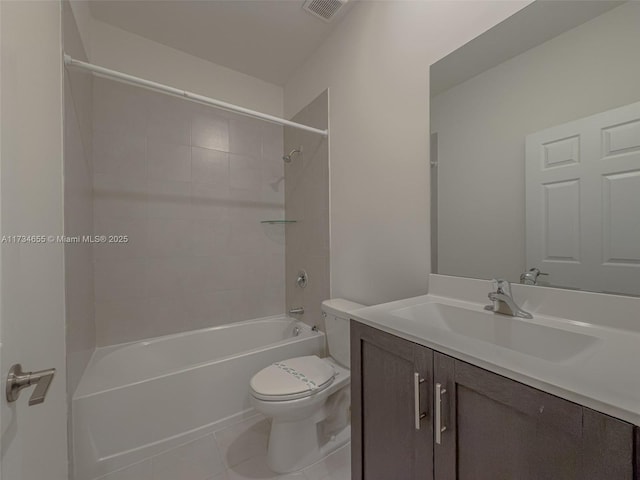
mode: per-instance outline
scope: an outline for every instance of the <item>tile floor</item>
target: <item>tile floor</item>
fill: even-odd
[[[286,475],[278,475],[270,471],[266,464],[266,452],[270,425],[268,419],[261,415],[257,415],[132,466],[100,478],[99,480],[350,480],[350,445],[344,446],[323,459],[301,471]]]

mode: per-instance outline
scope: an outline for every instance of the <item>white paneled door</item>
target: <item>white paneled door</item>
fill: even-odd
[[[54,243],[55,237],[63,233],[62,101],[61,24],[60,1],[0,1],[0,227],[2,238],[0,246],[0,378],[2,382],[0,406],[0,468],[2,480],[68,480],[67,463],[65,359],[64,274],[63,245]],[[29,402],[36,386],[25,388],[15,402],[7,401],[4,384],[11,366],[21,363],[26,372],[55,368],[56,372],[43,403]]]
[[[640,276],[640,106],[639,102],[536,132],[526,137],[526,256],[527,268],[536,267],[550,274],[550,284],[599,291],[639,294]]]

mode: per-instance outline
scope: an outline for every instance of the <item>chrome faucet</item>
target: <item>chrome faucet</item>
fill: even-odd
[[[520,275],[520,283],[527,285],[538,285],[538,277],[541,275],[545,276],[550,274],[541,272],[539,268],[534,267],[525,272]]]
[[[516,304],[512,296],[510,283],[506,280],[500,279],[494,279],[493,284],[496,291],[488,293],[488,297],[493,303],[484,307],[486,310],[506,315],[527,319],[532,319],[533,317],[530,313],[523,310]]]

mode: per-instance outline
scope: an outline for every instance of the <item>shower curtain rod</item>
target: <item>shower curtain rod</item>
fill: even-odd
[[[92,72],[100,76],[108,78],[125,83],[136,85],[145,88],[183,98],[208,105],[281,125],[299,129],[319,134],[326,137],[328,136],[328,130],[323,130],[267,114],[259,112],[229,103],[180,89],[141,78],[75,59],[65,53],[64,56],[64,65]]]

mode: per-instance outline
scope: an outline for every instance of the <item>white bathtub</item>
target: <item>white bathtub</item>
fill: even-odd
[[[306,325],[281,316],[248,321],[115,346],[97,348],[72,399],[72,421],[76,480],[89,480],[142,460],[206,434],[253,413],[248,389],[251,376],[270,363],[292,357],[313,354],[324,356],[324,333],[313,331]],[[298,336],[293,335],[294,326],[301,328]]]

